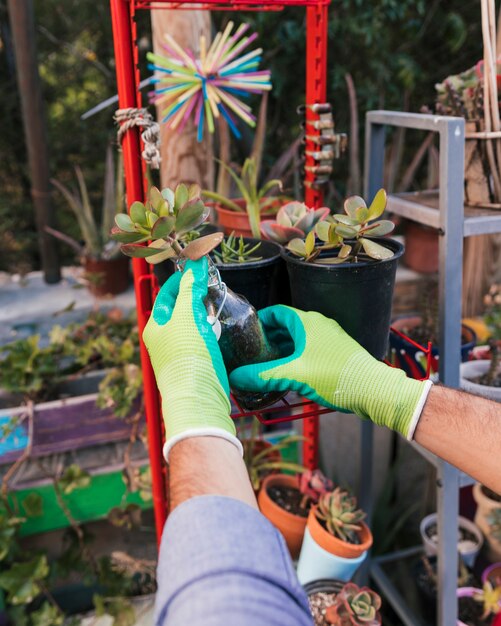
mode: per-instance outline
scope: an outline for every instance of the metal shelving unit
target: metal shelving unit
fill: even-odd
[[[366,117],[366,149],[365,153],[366,197],[370,200],[382,185],[385,147],[385,127],[398,127],[438,133],[440,148],[439,174],[440,188],[435,191],[389,195],[388,211],[439,230],[439,325],[440,341],[439,378],[442,383],[455,389],[459,386],[463,237],[501,232],[501,211],[464,207],[464,172],[465,126],[463,118],[387,111],[370,111]],[[438,602],[437,625],[452,626],[457,622],[456,575],[458,564],[456,528],[458,523],[459,487],[473,483],[472,479],[413,442],[412,446],[437,468],[437,500],[439,541],[438,550]],[[404,599],[382,568],[382,564],[410,556],[410,551],[401,551],[375,559],[370,564],[370,574],[379,585],[386,598],[396,611],[405,626],[418,626],[421,622],[410,611]],[[364,422],[362,435],[368,449],[372,449],[372,424]],[[366,504],[371,502],[371,486],[369,481],[363,497]]]

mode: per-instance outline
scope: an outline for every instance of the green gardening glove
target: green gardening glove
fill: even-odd
[[[207,293],[208,277],[208,263],[205,257],[196,262],[187,261],[183,273],[175,272],[163,286],[156,299],[151,316],[144,330],[143,339],[148,350],[162,400],[162,412],[165,425],[166,443],[164,447],[164,455],[167,461],[169,452],[175,443],[188,437],[201,436],[215,436],[230,440],[242,453],[242,447],[235,435],[236,429],[230,416],[229,386],[226,371],[216,337],[207,319],[207,313],[203,300]]]
[[[278,305],[260,311],[259,315],[268,337],[278,348],[283,357],[277,360],[237,368],[230,375],[230,383],[234,388],[260,392],[293,390],[319,404],[338,410],[354,413],[399,432],[411,440],[432,383],[409,379],[402,370],[392,368],[374,358],[342,329],[338,323],[315,312],[302,312],[290,307]]]

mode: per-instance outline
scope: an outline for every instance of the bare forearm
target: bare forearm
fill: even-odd
[[[202,495],[217,495],[230,497],[241,501],[257,509],[257,503],[254,495],[243,459],[234,445],[226,440],[215,437],[193,437],[178,442],[172,449],[169,456],[170,500],[170,506],[171,510],[189,498]]]
[[[501,493],[501,459],[500,455],[501,437],[501,405],[479,397],[443,387],[437,386],[431,389],[422,415],[415,433],[414,440],[425,448],[473,477],[498,493]]]

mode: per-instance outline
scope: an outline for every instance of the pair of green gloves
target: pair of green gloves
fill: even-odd
[[[231,385],[236,388],[261,392],[294,390],[303,396],[331,409],[354,413],[398,432],[411,440],[431,386],[431,381],[422,382],[408,379],[403,371],[392,368],[378,361],[342,330],[336,322],[314,312],[305,313],[282,304],[259,311],[259,316],[267,334],[286,356],[277,360],[238,368],[230,374]],[[195,436],[216,436],[229,440],[241,451],[242,447],[236,436],[236,429],[230,416],[229,383],[221,353],[203,301],[207,292],[208,274],[207,258],[194,262],[188,260],[183,273],[177,272],[164,284],[156,299],[152,313],[143,335],[162,398],[162,407],[166,436],[164,455],[167,460],[171,448],[180,440]]]

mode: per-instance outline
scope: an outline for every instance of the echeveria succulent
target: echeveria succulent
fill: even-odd
[[[294,201],[288,203],[281,207],[277,213],[276,220],[265,220],[261,222],[261,233],[263,238],[272,240],[282,244],[286,243],[295,238],[301,238],[306,236],[315,226],[319,221],[325,219],[329,213],[329,208],[325,207],[317,209],[309,208],[303,203]]]
[[[349,197],[344,204],[345,213],[341,214],[330,215],[318,222],[315,227],[305,238],[295,238],[290,241],[287,247],[291,252],[307,261],[315,261],[322,251],[339,248],[338,256],[321,258],[321,262],[327,264],[336,264],[357,261],[359,256],[362,252],[374,260],[382,260],[393,256],[393,251],[367,237],[379,237],[389,234],[394,228],[392,221],[379,219],[386,207],[386,192],[382,189],[377,192],[369,208],[361,197],[357,196]],[[317,245],[315,235],[322,243]],[[350,239],[350,244],[344,241]]]
[[[353,583],[347,583],[337,595],[335,599],[335,603],[326,610],[326,621],[334,626],[380,626],[381,622],[381,618],[379,611],[381,604],[381,600],[380,596],[368,587],[359,587]]]
[[[156,264],[173,257],[200,258],[219,244],[223,235],[218,233],[190,241],[186,246],[182,245],[185,238],[206,220],[209,214],[209,208],[205,206],[200,197],[201,190],[197,185],[187,186],[180,183],[173,192],[169,187],[160,191],[155,187],[151,187],[146,204],[135,202],[131,205],[129,214],[118,214],[115,218],[116,225],[111,232],[111,238],[121,243],[121,249],[124,254],[137,258],[147,258],[149,263]],[[150,241],[148,246],[140,244]]]
[[[320,496],[316,513],[316,517],[325,524],[326,529],[329,533],[345,542],[356,543],[358,534],[362,528],[360,522],[365,518],[365,514],[361,509],[357,509],[357,501],[355,497],[338,487],[333,491]]]
[[[298,476],[299,489],[302,494],[307,497],[310,502],[317,503],[320,496],[330,491],[333,489],[333,482],[325,476],[319,468],[314,470],[307,470]]]

